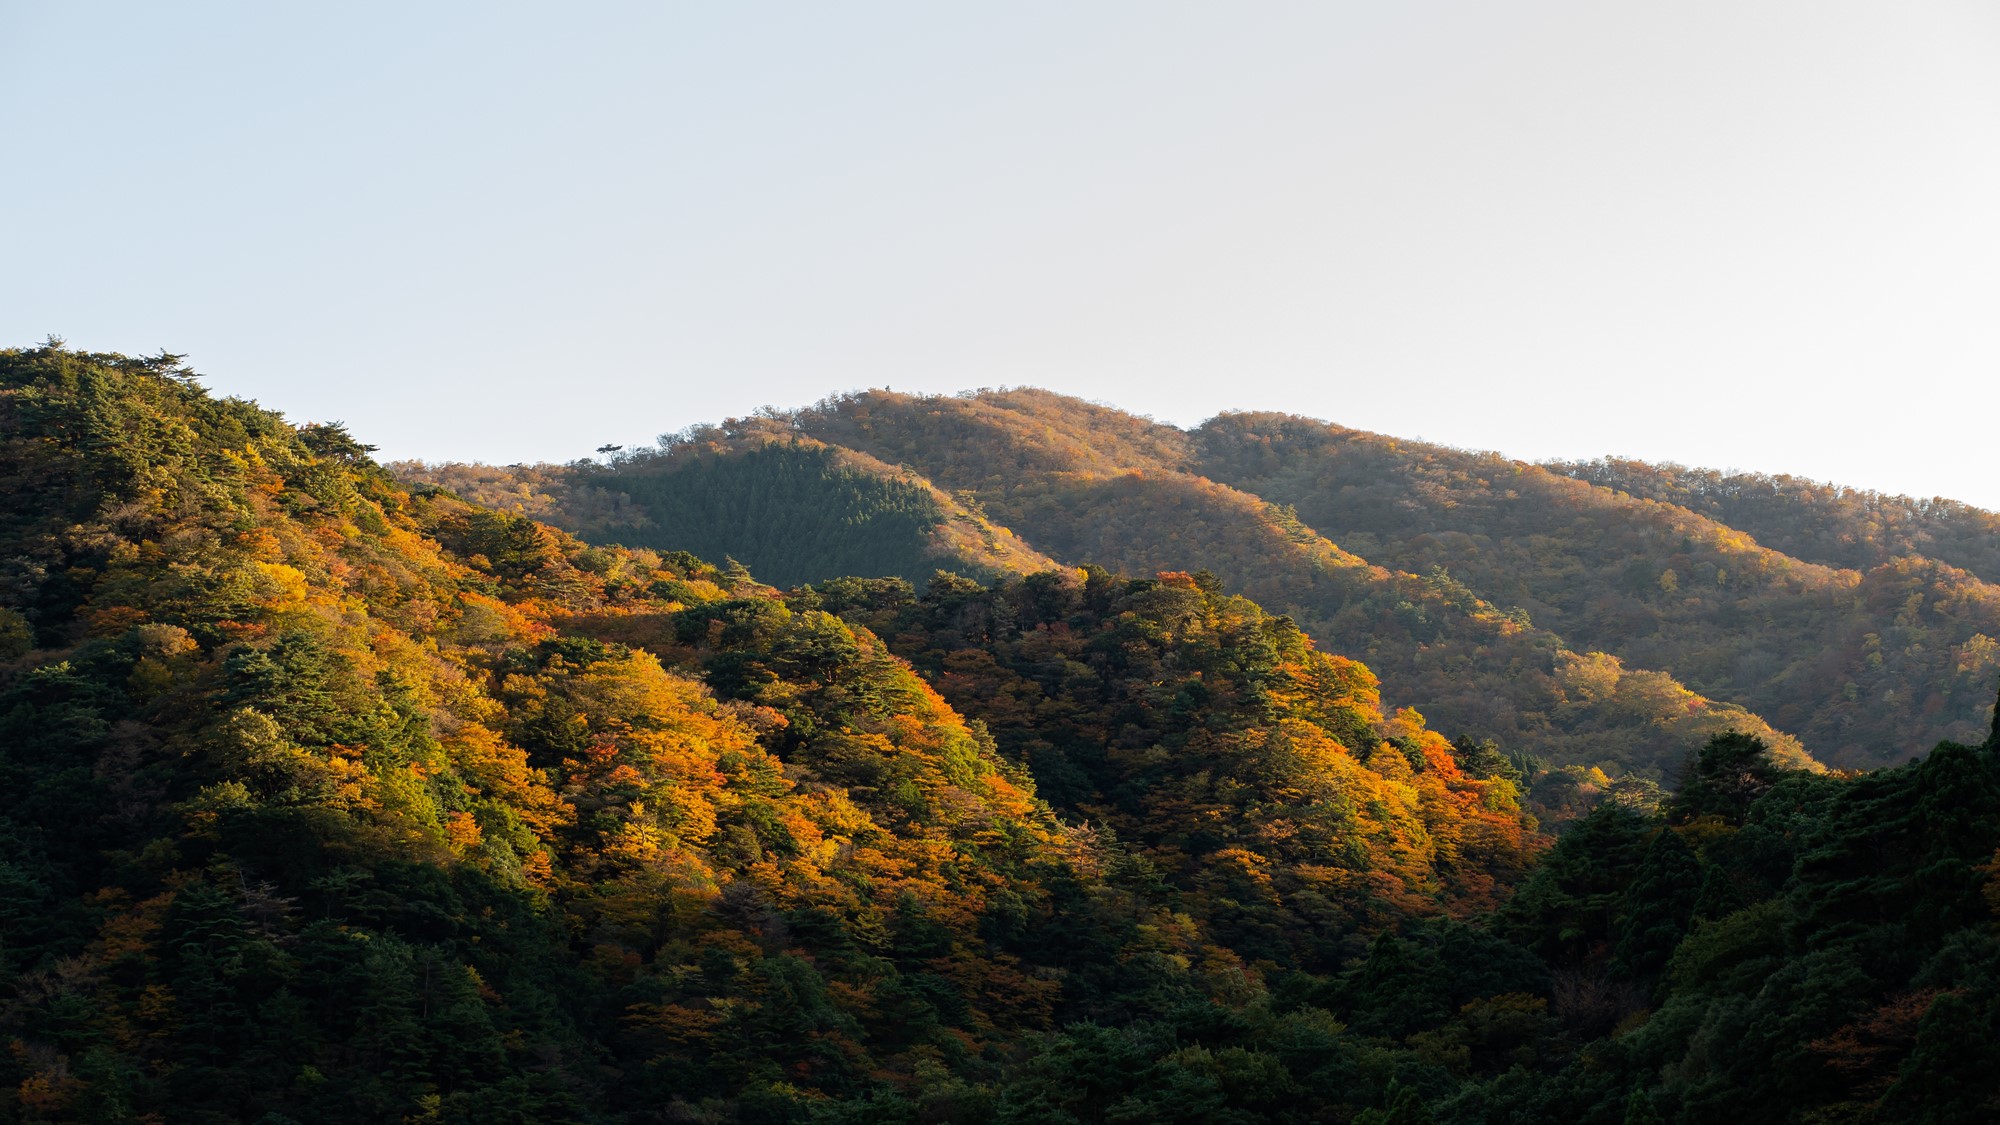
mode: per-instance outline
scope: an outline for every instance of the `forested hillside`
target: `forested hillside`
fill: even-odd
[[[811,590],[825,607],[888,638],[955,706],[990,730],[1004,756],[1029,768],[1045,798],[1070,819],[1107,827],[1188,897],[1191,910],[1242,955],[1277,963],[1331,969],[1356,951],[1342,943],[1438,901],[1456,915],[1493,909],[1534,850],[1516,804],[1519,775],[1505,757],[1484,747],[1454,747],[1410,709],[1384,716],[1372,673],[1361,663],[1317,652],[1291,619],[1271,617],[1247,599],[1226,596],[1207,572],[1125,580],[1093,567],[1082,574],[1053,571],[987,586],[941,575],[921,599],[899,580],[837,580]]]
[[[2000,587],[1934,558],[1899,554],[1857,571],[1808,562],[1772,549],[1745,532],[1679,506],[1565,478],[1535,465],[1354,431],[1287,415],[1237,414],[1216,418],[1197,431],[1202,472],[1297,510],[1302,519],[1373,561],[1418,573],[1442,569],[1492,601],[1524,607],[1533,619],[1576,644],[1615,654],[1630,664],[1666,670],[1704,694],[1742,704],[1801,737],[1816,754],[1841,765],[1873,764],[1920,750],[1941,739],[1975,740],[1989,719],[1989,683],[2000,662]],[[1883,533],[1849,551],[1890,550],[1902,540]],[[1812,526],[1823,513],[1802,504],[1790,518]]]
[[[1966,570],[1989,582],[2000,582],[2000,515],[1943,497],[1924,499],[1875,492],[1790,476],[1724,472],[1606,457],[1593,461],[1546,463],[1549,470],[1636,496],[1688,508],[1750,533],[1766,545],[1801,559],[1862,571],[1904,556],[1923,556]]]
[[[1101,845],[1050,816],[1025,776],[872,638],[691,558],[593,549],[528,520],[395,485],[341,429],[291,426],[245,403],[209,398],[175,364],[43,349],[0,355],[0,466],[11,501],[0,538],[10,569],[4,701],[4,939],[10,1114],[29,1120],[449,1120],[587,1120],[715,1098],[786,1103],[811,1091],[863,1089],[926,1058],[950,1067],[979,1058],[984,1038],[1048,1024],[1062,996],[1048,969],[987,947],[981,920],[996,901],[1027,918],[1048,907],[1047,878],[1090,878]]]
[[[1192,435],[1117,411],[1036,390],[925,400],[876,392],[838,399],[799,414],[796,424],[813,435],[919,468],[940,484],[974,494],[990,516],[1066,563],[1093,562],[1134,573],[1193,567],[1209,569],[1229,588],[1292,616],[1328,649],[1365,662],[1379,672],[1392,701],[1420,707],[1435,725],[1458,736],[1476,736],[1557,763],[1661,778],[1678,769],[1688,746],[1725,729],[1755,732],[1792,765],[1811,764],[1797,740],[1739,706],[1703,697],[1670,677],[1572,643],[1511,605],[1503,609],[1444,570],[1383,567],[1330,541],[1290,509],[1191,472],[1197,451]]]
[[[1714,733],[1737,729],[1757,734],[1790,764],[1813,764],[1798,740],[1744,707],[1703,696],[1672,677],[1544,629],[1517,605],[1500,608],[1441,567],[1380,567],[1322,536],[1292,509],[1193,473],[1198,451],[1192,435],[1108,408],[1035,390],[938,399],[873,392],[833,399],[785,419],[762,416],[699,429],[603,467],[396,467],[409,478],[453,485],[524,511],[552,510],[574,530],[604,542],[672,544],[661,523],[698,527],[678,542],[734,558],[771,558],[793,582],[850,574],[895,575],[920,584],[943,553],[907,550],[918,539],[883,500],[857,506],[844,495],[892,495],[907,486],[890,463],[918,471],[952,495],[935,501],[979,514],[941,525],[973,530],[955,537],[952,568],[978,577],[1033,569],[1028,560],[981,545],[992,544],[1137,574],[1197,567],[1219,576],[1225,588],[1292,616],[1327,648],[1377,668],[1398,705],[1420,704],[1434,725],[1569,769],[1550,784],[1598,792],[1614,777],[1663,780],[1679,768],[1687,747]],[[841,449],[874,480],[838,496],[818,479],[757,473],[759,488],[744,488],[746,451],[791,446]],[[674,475],[703,464],[726,466],[716,475]],[[571,509],[548,494],[561,488],[579,498]],[[827,513],[865,513],[827,527]],[[1548,802],[1566,808],[1573,798],[1555,791]],[[676,480],[691,487],[686,496],[662,485]],[[632,513],[661,515],[645,527]]]
[[[902,577],[920,586],[937,565],[980,578],[1031,572],[1054,559],[1135,573],[1206,568],[1228,588],[1292,616],[1327,647],[1377,668],[1393,701],[1422,704],[1439,727],[1558,764],[1667,779],[1689,740],[1724,729],[1750,729],[1793,760],[1862,766],[1903,759],[1942,739],[1974,739],[1991,715],[1985,685],[2000,669],[2000,582],[2000,516],[1944,500],[1923,503],[1804,482],[1608,461],[1543,467],[1275,414],[1225,414],[1190,432],[1044,391],[1017,390],[944,398],[866,392],[827,400],[810,409],[704,427],[604,466],[406,469],[404,474],[555,519],[586,537],[739,558],[786,585],[850,574]]]
[[[1152,779],[1227,821],[1248,808],[1264,826],[1239,845],[1252,890],[1269,864],[1320,889],[1323,928],[1277,941],[1296,906],[1203,881],[1184,835],[1065,819],[1036,797],[1030,774],[861,627],[686,555],[590,547],[523,518],[395,483],[338,427],[293,427],[247,403],[209,398],[170,357],[145,362],[45,348],[0,354],[0,467],[12,498],[0,535],[10,565],[0,751],[8,855],[0,882],[10,1113],[27,1120],[413,1120],[788,1119],[907,1088],[989,1101],[1003,1062],[1030,1034],[1085,1017],[1128,1023],[1196,1004],[1241,1005],[1281,969],[1332,971],[1355,940],[1408,920],[1467,915],[1495,904],[1539,841],[1504,775],[1462,771],[1441,739],[1376,711],[1366,671],[1317,653],[1296,629],[1233,600],[1211,608],[1238,626],[1217,639],[1135,586],[1095,602],[1203,635],[1155,642],[1252,677],[1211,705],[1184,702],[1148,737],[1121,728],[1121,746],[1155,757]],[[1268,763],[1234,762],[1226,785],[1184,747],[1245,738],[1268,744]],[[1138,691],[1122,658],[1098,670],[1105,691]]]
[[[1523,811],[1519,764],[1491,742],[1439,735],[1415,710],[1384,705],[1374,672],[1205,572],[996,567],[991,578],[850,576],[781,591],[685,552],[590,545],[529,518],[395,478],[340,426],[295,426],[253,404],[210,396],[181,364],[49,347],[0,351],[0,782],[0,1117],[27,1122],[1195,1123],[1971,1121],[2000,1112],[1990,1046],[2000,1021],[2000,734],[1860,777],[1790,769],[1751,733],[1684,730],[1691,766],[1664,804],[1613,793],[1551,842]],[[859,464],[780,434],[778,467]],[[528,503],[571,486],[467,473]],[[1316,542],[1329,571],[1376,572]],[[597,512],[654,518],[605,490]],[[1123,457],[1143,453],[1155,430],[1135,425]]]
[[[504,470],[479,465],[399,463],[390,468],[406,481],[439,485],[484,505],[549,522],[593,541],[690,552],[706,558],[737,560],[764,579],[788,587],[840,574],[894,575],[920,584],[941,566],[976,577],[1025,572],[1052,567],[1052,561],[908,470],[892,468],[868,456],[811,440],[772,420],[753,419],[729,429],[706,427],[670,437],[657,449],[635,451],[607,468],[584,461],[568,467],[519,466]]]

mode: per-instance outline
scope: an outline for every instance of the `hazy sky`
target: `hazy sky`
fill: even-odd
[[[387,456],[561,461],[704,421],[874,384],[912,391],[1037,384],[1189,425],[1226,408],[1270,408],[1529,458],[1615,453],[1799,474],[2000,506],[2000,7],[1989,0],[1353,3],[338,4],[0,2],[0,119],[9,153],[0,183],[0,345],[60,336],[86,350],[187,352],[211,385],[307,420],[343,419]]]

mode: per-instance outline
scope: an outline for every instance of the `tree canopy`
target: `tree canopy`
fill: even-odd
[[[0,352],[0,857],[0,1115],[25,1122],[1006,1122],[1971,1121],[2000,1112],[1991,1048],[2000,1008],[2000,731],[1875,773],[1827,773],[1764,724],[1608,654],[1557,649],[1462,587],[1349,560],[1283,511],[1187,475],[1158,492],[1109,463],[1187,455],[1190,439],[1100,408],[1070,411],[1097,431],[1024,433],[1006,485],[883,474],[822,441],[781,435],[748,452],[711,433],[602,480],[657,470],[662,491],[710,480],[726,496],[850,495],[906,547],[923,519],[970,520],[962,547],[885,554],[901,565],[984,556],[987,569],[828,576],[781,591],[743,557],[587,542],[514,506],[395,476],[339,424],[307,426],[205,391],[178,360],[81,353],[53,344]],[[1368,590],[1428,590],[1438,613],[1343,647],[1201,563],[1246,511]],[[1472,635],[1547,655],[1530,689],[1574,710],[1506,730],[1558,731],[1527,747],[1433,721],[1451,707],[1391,696],[1360,648],[1430,650],[1396,665],[1493,686]],[[1084,543],[1088,509],[1047,515],[1102,488],[1162,498],[1147,551],[1188,544],[1189,568],[1062,566],[1005,541],[989,513],[1039,512]],[[1646,723],[1658,780],[1592,771]],[[634,521],[666,509],[603,486],[601,511]],[[823,412],[905,408],[857,397]]]

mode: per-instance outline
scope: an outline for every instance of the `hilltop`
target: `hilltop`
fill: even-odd
[[[549,522],[593,541],[691,552],[706,558],[739,560],[766,580],[788,587],[836,575],[898,576],[920,583],[941,566],[976,578],[1046,569],[1057,564],[918,474],[846,448],[815,441],[771,420],[751,420],[728,428],[702,427],[670,438],[655,449],[633,451],[609,471],[588,461],[566,466],[519,466],[502,469],[482,465],[403,463],[391,467],[403,478],[441,486],[487,506]]]

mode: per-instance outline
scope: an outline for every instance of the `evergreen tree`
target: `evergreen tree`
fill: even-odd
[[[1701,864],[1676,831],[1663,827],[1656,833],[1633,880],[1624,893],[1623,917],[1613,959],[1625,974],[1640,981],[1656,981],[1693,920],[1701,892],[1704,874]]]

